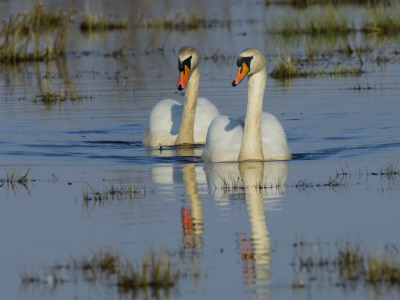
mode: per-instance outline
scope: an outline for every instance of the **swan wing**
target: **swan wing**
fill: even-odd
[[[240,122],[233,118],[226,116],[218,116],[211,123],[208,130],[205,147],[202,154],[203,161],[210,162],[238,161],[238,159],[243,133],[243,128]]]
[[[262,112],[261,121],[261,132],[263,148],[264,160],[289,160],[291,156],[289,148],[288,149],[286,134],[281,124],[277,118],[273,115],[266,112]]]
[[[198,98],[195,116],[194,129],[194,144],[204,144],[206,141],[206,137],[209,126],[213,119],[219,116],[219,112],[216,106],[212,102],[205,98]]]
[[[149,147],[170,146],[175,144],[175,141],[180,127],[182,116],[183,106],[177,100],[169,99],[164,99],[156,104],[150,113],[147,128],[142,138],[142,145]]]

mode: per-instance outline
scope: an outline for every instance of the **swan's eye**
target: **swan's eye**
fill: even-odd
[[[246,64],[247,67],[250,68],[250,63],[253,58],[252,56],[248,57],[239,57],[237,61],[237,66],[240,67],[241,67],[240,73],[242,72],[243,68],[243,64]]]
[[[181,72],[185,72],[185,66],[187,66],[190,70],[191,66],[191,62],[192,56],[189,57],[182,62],[178,59],[178,70]]]

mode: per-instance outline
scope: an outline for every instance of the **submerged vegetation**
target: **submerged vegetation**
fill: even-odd
[[[351,24],[344,11],[339,11],[332,6],[325,7],[321,7],[312,7],[299,16],[295,15],[283,15],[278,18],[274,19],[270,31],[276,34],[281,34],[287,36],[297,34],[326,34],[347,33],[355,30],[354,24]]]
[[[329,4],[327,5],[338,4],[388,4],[392,2],[392,0],[265,0],[265,5],[279,4],[283,4],[302,7],[314,5],[324,5]]]
[[[362,22],[361,31],[367,33],[373,33],[383,35],[398,34],[400,31],[400,6],[397,2],[396,5],[389,5],[385,6],[381,5],[368,8],[367,12]]]
[[[28,167],[28,169],[20,173],[18,172],[14,169],[12,173],[10,175],[7,171],[7,173],[5,178],[0,179],[0,187],[1,187],[5,184],[10,187],[15,191],[19,185],[27,189],[27,184],[33,180],[29,178],[30,169]]]
[[[53,14],[43,12],[43,4],[39,4],[34,6],[31,12],[26,12],[13,16],[11,13],[8,19],[4,18],[2,28],[0,32],[0,62],[12,62],[48,60],[64,54],[70,20],[70,15],[67,13],[60,13],[56,19]],[[45,28],[54,27],[55,34],[52,36],[41,29]],[[45,43],[40,37],[47,34],[47,39]]]
[[[362,21],[359,25],[354,23],[354,15],[349,15],[349,11],[344,6],[336,5],[345,1],[322,1],[324,5],[317,5],[320,1],[305,1],[290,1],[298,3],[302,2],[305,9],[296,11],[289,14],[285,13],[273,19],[271,23],[267,25],[267,30],[272,33],[288,36],[303,34],[321,35],[344,34],[359,31],[366,33],[372,32],[382,35],[395,34],[400,31],[400,6],[397,2],[383,1],[370,1],[366,2],[367,6],[360,11]]]
[[[136,198],[140,196],[145,196],[148,191],[145,186],[141,187],[136,186],[131,179],[128,184],[123,184],[122,181],[119,185],[115,185],[110,182],[105,186],[101,189],[94,188],[88,184],[82,186],[82,194],[83,200],[87,202],[92,200],[98,202],[102,201],[127,199],[132,199]]]
[[[42,277],[38,271],[31,272],[24,270],[20,272],[20,277],[22,284],[36,283],[56,285],[74,282],[71,278],[76,278],[80,273],[87,282],[94,282],[98,281],[107,283],[107,285],[118,287],[119,292],[126,292],[150,289],[156,292],[161,290],[166,292],[175,287],[179,279],[179,260],[176,259],[163,248],[157,254],[152,248],[144,254],[140,263],[134,263],[131,259],[123,258],[121,254],[111,249],[105,249],[101,248],[89,255],[70,257],[65,264],[55,263],[54,265],[44,268]]]
[[[312,243],[301,241],[293,244],[295,250],[295,254],[291,265],[295,268],[296,274],[292,284],[292,289],[309,288],[313,281],[319,280],[322,281],[324,277],[322,270],[330,274],[330,278],[335,272],[338,276],[336,286],[340,286],[345,287],[350,284],[354,285],[358,283],[364,284],[372,288],[377,291],[382,291],[382,289],[396,288],[400,288],[400,262],[398,259],[398,251],[396,245],[387,245],[382,253],[372,254],[368,250],[364,250],[361,244],[353,244],[349,242],[336,242],[336,255],[332,257],[323,254],[322,243]],[[309,280],[304,280],[305,275]]]
[[[104,31],[107,30],[117,30],[128,29],[129,26],[127,20],[119,21],[113,21],[107,18],[101,13],[97,14],[91,13],[88,6],[87,6],[84,14],[80,23],[80,30],[84,32]]]
[[[199,16],[197,13],[193,12],[191,16],[186,15],[180,18],[178,14],[173,18],[167,17],[169,16],[164,16],[164,18],[160,18],[150,19],[144,21],[144,25],[149,28],[155,29],[178,30],[192,30],[200,28],[209,27],[211,26],[213,22],[207,21],[205,17]]]
[[[44,89],[41,94],[35,96],[34,102],[40,102],[46,104],[54,104],[58,102],[63,102],[69,99],[69,100],[74,101],[78,101],[89,98],[89,96],[81,94],[81,93],[76,91],[72,85],[68,88],[60,85],[57,90],[54,90],[50,82],[45,79]]]
[[[322,69],[301,69],[294,64],[290,56],[280,56],[275,61],[275,66],[273,70],[269,74],[272,78],[281,79],[300,77],[328,76],[360,76],[363,72],[360,68],[352,67],[348,67],[341,65],[328,69],[320,68]]]

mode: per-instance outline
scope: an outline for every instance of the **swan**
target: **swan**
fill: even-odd
[[[199,62],[199,56],[196,50],[192,47],[184,47],[179,50],[178,60],[179,78],[177,84],[177,89],[181,91],[187,86],[184,106],[176,100],[170,99],[165,99],[156,104],[150,113],[148,120],[147,128],[142,137],[142,144],[147,147],[156,147],[177,145],[190,144],[204,144],[206,140],[206,136],[208,128],[212,120],[219,115],[218,109],[208,100],[204,98],[198,98],[199,76],[198,64]]]
[[[232,83],[233,87],[237,85],[248,75],[248,99],[246,115],[244,120],[239,120],[226,116],[219,116],[212,121],[208,130],[205,147],[202,154],[202,159],[206,162],[245,161],[254,161],[289,160],[291,157],[287,142],[285,131],[276,117],[271,114],[262,111],[263,99],[267,76],[266,65],[266,60],[262,53],[256,49],[247,49],[241,52],[237,61],[238,69],[237,74]]]

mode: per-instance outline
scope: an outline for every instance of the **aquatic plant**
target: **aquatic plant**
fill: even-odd
[[[297,77],[306,76],[307,72],[303,71],[301,71],[294,65],[293,64],[291,59],[290,56],[286,55],[287,56],[282,56],[275,59],[275,65],[274,69],[268,74],[273,78],[277,78],[279,79]]]
[[[363,248],[361,243],[356,243],[336,241],[336,256],[332,258],[323,254],[322,243],[294,243],[295,254],[291,264],[296,272],[296,275],[292,283],[292,289],[306,288],[315,279],[309,280],[310,277],[314,277],[313,272],[321,274],[324,270],[331,275],[337,271],[338,279],[336,286],[346,286],[349,284],[361,283],[372,287],[377,290],[384,288],[400,287],[400,264],[398,260],[398,251],[396,245],[389,245],[385,246],[383,253],[372,254]],[[303,280],[304,276],[308,276],[308,280]]]
[[[239,194],[244,192],[246,188],[245,184],[242,177],[239,176],[235,177],[229,176],[231,177],[224,177],[220,176],[220,178],[222,182],[222,184],[220,188],[223,190],[224,194]]]
[[[309,8],[304,13],[293,15],[284,14],[272,20],[272,26],[268,26],[267,30],[272,33],[287,36],[301,34],[328,34],[347,33],[355,30],[354,24],[350,24],[349,19],[344,12],[331,6],[318,6]]]
[[[28,183],[29,183],[35,180],[29,178],[30,169],[28,167],[28,169],[19,173],[14,169],[10,175],[7,170],[6,178],[0,179],[0,187],[2,187],[6,183],[7,187],[11,187],[13,191],[16,191],[18,187],[22,187],[28,190]]]
[[[47,284],[51,282],[53,285],[70,282],[62,276],[61,270],[67,270],[75,279],[79,271],[88,282],[98,281],[106,282],[109,285],[118,287],[119,291],[127,292],[131,291],[136,292],[137,290],[150,288],[154,291],[162,290],[167,291],[175,286],[179,278],[179,261],[171,259],[174,258],[162,247],[157,254],[153,249],[149,249],[142,257],[142,261],[136,264],[129,260],[123,258],[121,254],[109,247],[105,248],[101,248],[90,255],[84,255],[80,257],[70,257],[65,264],[56,263],[48,267],[44,267],[44,272],[45,276],[41,277],[37,271],[29,272],[25,270],[20,273],[21,283],[26,284],[34,283],[38,284],[42,283]]]
[[[287,56],[281,56],[275,59],[275,66],[273,70],[269,74],[272,78],[279,79],[283,79],[301,77],[327,76],[358,76],[362,74],[363,70],[359,68],[353,67],[348,67],[341,65],[328,69],[320,68],[322,69],[317,70],[306,67],[302,70],[292,63],[292,60],[290,56],[286,55]]]
[[[294,6],[304,7],[314,5],[324,5],[328,4],[329,5],[336,4],[334,5],[347,4],[369,4],[371,5],[376,4],[380,4],[382,3],[387,4],[393,2],[390,0],[265,0],[265,5],[280,4],[284,4]]]
[[[138,187],[131,179],[128,184],[123,184],[122,181],[119,185],[115,185],[110,182],[105,186],[101,189],[97,189],[87,184],[81,186],[82,192],[82,196],[84,201],[90,201],[92,200],[97,201],[120,200],[126,198],[132,199],[141,196],[139,195],[145,196],[147,192],[146,186]]]
[[[348,173],[338,173],[337,171],[335,176],[331,177],[325,182],[319,183],[315,183],[306,179],[300,180],[298,180],[298,181],[294,186],[297,190],[302,191],[313,190],[319,188],[329,188],[335,190],[340,187],[342,188],[346,188],[349,184],[349,180]]]
[[[157,289],[168,289],[174,285],[179,277],[179,269],[173,267],[171,261],[171,256],[163,249],[161,249],[158,255],[151,249],[147,254],[143,256],[142,262],[139,267],[135,267],[133,263],[129,263],[123,268],[117,271],[117,283],[118,287],[127,290],[134,290],[138,288],[144,288],[149,287]]]
[[[11,13],[8,19],[3,18],[3,26],[0,32],[0,39],[2,43],[0,46],[0,62],[9,62],[14,63],[22,61],[29,61],[48,60],[63,54],[65,49],[70,19],[70,15],[66,13],[60,13],[59,20],[55,21],[43,18],[43,3],[34,6],[30,14],[26,11],[22,14],[18,14],[14,17]],[[48,38],[46,43],[39,41],[42,33],[43,24],[52,24],[47,26],[53,26],[53,22],[58,25],[54,28],[55,32],[53,38]]]
[[[9,175],[7,171],[7,176],[5,180],[3,182],[14,184],[16,183],[25,185],[27,184],[29,180],[28,176],[30,171],[30,169],[27,169],[27,170],[21,173],[22,174],[17,174],[15,170],[10,174]]]
[[[179,13],[176,13],[175,17],[171,18],[167,14],[162,18],[148,19],[144,21],[144,25],[148,28],[152,29],[179,30],[195,30],[200,28],[211,27],[215,21],[207,21],[205,16],[199,16],[197,12],[193,11],[191,15],[186,14],[181,18]]]
[[[35,103],[38,102],[48,105],[54,104],[58,102],[63,102],[67,100],[76,101],[80,101],[84,99],[93,98],[76,91],[73,85],[66,87],[62,85],[59,85],[57,90],[54,90],[51,83],[45,79],[44,82],[44,91],[40,94],[35,96],[34,101]]]
[[[92,13],[87,4],[84,14],[80,23],[80,30],[83,32],[90,32],[110,30],[117,30],[128,29],[128,23],[126,20],[118,21],[113,21],[106,18],[102,13],[96,14]]]
[[[367,9],[367,13],[363,19],[361,27],[361,31],[365,33],[373,33],[381,35],[396,34],[400,31],[400,6],[396,1],[395,4],[389,5],[381,5],[373,6],[369,5]]]

